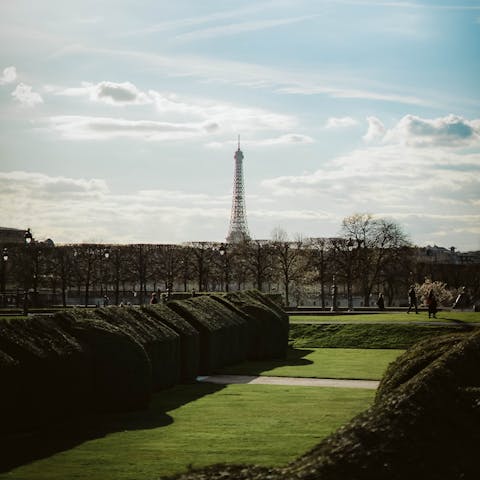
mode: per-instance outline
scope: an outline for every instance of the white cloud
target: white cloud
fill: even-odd
[[[31,86],[27,85],[23,83],[19,83],[11,95],[23,106],[28,107],[34,107],[35,105],[43,103],[43,99],[39,93],[33,91]]]
[[[152,103],[152,98],[147,94],[139,90],[136,86],[129,82],[118,83],[109,81],[103,81],[96,84],[87,82],[83,82],[81,87],[66,88],[54,87],[51,86],[46,89],[58,95],[67,96],[88,96],[91,101],[105,103],[111,105],[140,105]]]
[[[48,120],[50,128],[58,132],[67,139],[82,140],[90,139],[135,138],[158,141],[177,140],[186,139],[211,134],[219,128],[214,122],[187,123],[178,123],[143,120],[129,120],[121,118],[78,116],[55,116]]]
[[[385,137],[385,141],[399,141],[409,146],[422,147],[454,147],[471,145],[480,142],[480,119],[470,121],[456,115],[451,114],[447,116],[433,119],[425,119],[412,115],[407,115],[402,118],[394,128],[389,131]]]
[[[266,138],[257,140],[253,139],[248,139],[248,147],[266,147],[280,145],[288,145],[309,144],[314,143],[314,139],[311,137],[306,135],[291,133],[276,137]],[[216,149],[219,148],[236,146],[236,142],[231,140],[223,142],[210,142],[204,145],[207,147]]]
[[[391,92],[385,92],[351,88],[347,87],[330,86],[327,82],[323,82],[323,85],[313,84],[303,81],[297,80],[295,85],[278,88],[277,91],[281,93],[305,95],[311,95],[324,94],[335,98],[354,99],[373,100],[397,103],[417,105],[431,105],[431,102],[421,98],[405,94],[399,94]]]
[[[293,128],[297,123],[296,118],[292,116],[281,114],[258,108],[241,106],[229,103],[223,103],[207,99],[202,99],[186,97],[182,97],[175,94],[150,90],[149,95],[154,99],[157,109],[160,114],[171,114],[176,115],[180,118],[185,118],[185,116],[191,116],[218,124],[224,130],[231,132],[246,132],[262,130],[287,130]]]
[[[136,120],[121,118],[82,116],[55,116],[50,119],[49,126],[67,138],[83,139],[124,137],[160,140],[180,139],[203,135],[222,134],[231,138],[236,136],[239,132],[246,133],[266,131],[288,131],[296,126],[297,121],[295,117],[253,107],[247,107],[200,98],[181,97],[176,94],[151,90],[145,93],[129,82],[120,84],[104,81],[97,84],[83,83],[81,87],[69,88],[54,86],[45,87],[48,93],[66,96],[86,96],[92,101],[120,105],[127,105],[152,103],[157,109],[146,116],[154,119]],[[290,133],[280,137],[264,141],[264,143],[304,143],[313,141],[307,136]]]
[[[58,242],[79,242],[91,240],[111,242],[113,238],[118,242],[158,242],[160,238],[165,242],[177,242],[202,239],[220,239],[215,237],[215,232],[227,230],[231,198],[206,194],[191,194],[179,191],[155,190],[134,192],[128,195],[119,195],[111,192],[106,180],[91,178],[71,178],[50,176],[39,173],[16,171],[0,173],[0,200],[2,205],[9,204],[9,208],[0,210],[0,224],[12,226],[30,226],[37,238],[49,237]]]
[[[274,5],[274,2],[262,2],[261,4],[257,4],[232,10],[218,11],[205,15],[196,15],[192,17],[188,17],[165,21],[143,28],[119,33],[117,36],[127,36],[149,34],[160,32],[168,30],[177,29],[208,23],[217,23],[223,20],[231,18],[238,18],[242,16],[246,16],[251,17],[260,11],[268,7],[269,4]],[[278,1],[275,5],[278,6]]]
[[[391,129],[387,129],[379,119],[373,116],[367,117],[368,125],[367,133],[363,137],[366,142],[381,141],[385,144],[401,144],[407,146],[418,148],[427,148],[448,147],[455,148],[476,145],[480,145],[480,119],[468,120],[460,116],[451,114],[444,117],[440,117],[432,119],[427,119],[409,114],[400,119]]]
[[[368,129],[366,133],[362,138],[367,142],[372,142],[381,139],[386,134],[386,129],[382,122],[377,118],[370,115],[367,119],[368,125]]]
[[[327,121],[325,125],[325,128],[329,129],[336,128],[341,128],[350,127],[358,124],[357,120],[351,117],[346,116],[348,117],[330,117]]]
[[[119,50],[96,47],[87,47],[80,45],[74,45],[67,48],[62,48],[56,55],[93,54],[104,55],[110,57],[119,57],[127,61],[140,62],[143,66],[148,65],[160,68],[170,76],[182,76],[186,75],[207,80],[213,82],[244,86],[252,88],[268,88],[280,93],[299,94],[309,95],[320,94],[336,98],[354,98],[390,102],[403,104],[426,105],[435,104],[438,108],[438,100],[432,101],[405,93],[392,92],[392,85],[386,85],[376,90],[355,87],[345,84],[345,77],[358,78],[354,71],[349,76],[344,73],[335,76],[329,72],[321,73],[309,71],[294,71],[283,69],[267,67],[259,64],[215,59],[210,57],[204,57],[189,55],[168,56],[133,50]]]
[[[16,67],[14,66],[8,66],[10,67],[6,67],[3,71],[2,76],[0,76],[0,85],[5,85],[11,83],[15,81],[17,77]]]
[[[175,38],[181,40],[196,40],[210,38],[215,38],[220,36],[235,35],[241,33],[272,28],[284,25],[310,20],[318,15],[310,15],[304,16],[286,18],[239,22],[230,24],[206,28],[193,31],[177,35]]]
[[[40,173],[33,173],[21,171],[14,171],[10,172],[0,172],[0,190],[8,194],[19,193],[25,194],[26,199],[30,197],[29,191],[35,192],[35,196],[52,198],[52,200],[59,200],[65,195],[70,198],[74,198],[80,195],[95,199],[99,196],[107,194],[109,191],[105,181],[98,179],[76,179],[60,176],[54,177]]]
[[[54,95],[88,97],[91,101],[106,103],[112,105],[137,105],[154,104],[158,113],[162,118],[171,123],[183,124],[187,118],[189,123],[196,122],[204,122],[231,135],[240,132],[247,132],[263,130],[290,130],[297,124],[297,120],[292,116],[278,113],[259,108],[241,106],[229,103],[224,103],[204,98],[184,97],[171,92],[160,92],[153,90],[143,92],[130,82],[118,83],[106,81],[95,84],[83,82],[81,87],[62,87],[49,85],[45,87],[46,92],[56,94]]]
[[[325,162],[316,171],[267,179],[262,182],[267,197],[271,194],[276,200],[276,205],[291,208],[292,201],[302,211],[312,204],[320,205],[325,211],[331,209],[340,219],[354,211],[368,211],[392,218],[400,222],[416,242],[422,244],[432,237],[439,244],[443,244],[444,232],[451,232],[449,241],[461,248],[470,248],[478,243],[480,216],[478,212],[480,201],[480,149],[444,148],[444,144],[460,147],[464,145],[473,146],[478,121],[451,116],[438,119],[414,119],[407,116],[398,122],[391,130],[387,130],[377,117],[369,118],[370,138],[382,140]],[[391,132],[397,133],[395,139]]]

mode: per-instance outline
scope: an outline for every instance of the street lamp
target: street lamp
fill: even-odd
[[[337,288],[335,275],[333,275],[332,280],[331,294],[332,298],[332,305],[330,310],[333,312],[336,311],[337,303]]]
[[[28,315],[28,287],[29,289],[27,282],[25,282],[24,289],[23,310],[23,315],[26,316]],[[33,241],[33,237],[29,227],[26,231],[24,237],[25,245],[28,247]],[[30,260],[30,251],[27,247],[27,259]],[[29,264],[29,270],[30,268],[31,264],[30,266]],[[28,276],[28,271],[27,274]]]
[[[5,306],[5,292],[6,286],[5,288],[6,283],[5,279],[6,271],[6,263],[8,260],[8,252],[7,248],[4,248],[2,252],[1,279],[0,289],[2,296],[2,306]]]
[[[104,271],[103,279],[105,287],[104,302],[104,306],[106,306],[109,304],[108,289],[108,271],[106,273],[106,270],[108,270],[108,264]],[[110,252],[107,248],[104,252],[104,254],[105,262],[108,262],[110,256]]]
[[[352,254],[354,247],[354,243],[351,237],[347,242],[347,246],[349,253],[348,261],[347,282],[347,295],[348,311],[353,311],[352,287],[352,271],[351,273],[352,267]]]
[[[223,268],[224,266],[225,286],[225,291],[228,292],[229,290],[229,285],[228,266],[227,247],[223,242],[219,248],[219,252],[222,257],[224,257],[224,263]]]
[[[30,228],[28,228],[25,233],[24,236],[25,244],[28,245],[33,241],[33,237],[31,233]]]

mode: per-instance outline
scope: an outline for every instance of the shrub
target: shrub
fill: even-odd
[[[169,302],[169,307],[188,321],[198,331],[200,336],[199,367],[200,373],[207,374],[223,366],[240,361],[246,358],[246,327],[244,319],[240,317],[208,296],[199,296],[187,300]]]
[[[1,365],[2,393],[0,397],[0,411],[2,415],[0,427],[3,431],[19,430],[42,425],[53,419],[62,418],[82,409],[90,394],[87,370],[85,363],[85,349],[76,338],[58,326],[52,318],[43,316],[20,320],[14,320],[10,322],[0,322],[0,349],[3,353]]]
[[[163,323],[133,307],[111,307],[93,310],[97,316],[112,325],[127,333],[143,347],[150,361],[152,373],[152,387],[155,391],[173,386],[179,382],[180,376],[180,342],[179,335]]]
[[[158,304],[156,305],[146,306],[142,307],[142,312],[147,316],[154,320],[164,324],[179,336],[180,355],[179,356],[179,369],[180,381],[189,381],[193,380],[197,377],[199,370],[199,333],[190,323],[167,306]]]
[[[223,298],[246,315],[249,322],[250,347],[250,359],[275,358],[285,358],[288,344],[289,326],[289,322],[288,315],[276,304],[266,296],[257,291],[246,291],[244,292],[232,292],[224,294]]]
[[[411,379],[438,358],[443,355],[460,342],[465,339],[465,333],[456,333],[458,334],[443,335],[424,340],[416,344],[390,364],[381,381],[376,393],[377,400],[390,393],[404,383]]]
[[[152,375],[151,364],[143,347],[128,333],[96,316],[96,312],[81,309],[72,311],[56,314],[57,320],[83,347],[86,353],[86,364],[89,370],[91,383],[93,387],[91,407],[96,411],[120,411],[140,409],[147,407],[151,395],[152,385]]]

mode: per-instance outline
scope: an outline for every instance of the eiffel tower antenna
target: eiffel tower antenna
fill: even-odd
[[[244,154],[240,149],[240,135],[238,135],[238,148],[234,155],[235,162],[233,186],[232,206],[229,230],[226,240],[230,243],[236,243],[250,239],[247,223],[244,190],[243,163]]]

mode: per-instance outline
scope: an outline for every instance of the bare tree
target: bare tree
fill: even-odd
[[[276,229],[273,234],[273,242],[272,242],[274,261],[284,287],[286,305],[288,306],[290,301],[290,288],[293,282],[299,280],[306,266],[305,257],[302,249],[303,245],[303,241],[300,237],[295,241],[289,241],[286,232],[281,229]]]
[[[373,287],[378,281],[382,272],[386,271],[389,265],[397,261],[399,249],[409,245],[407,238],[399,225],[392,221],[382,218],[375,218],[369,214],[356,214],[343,219],[341,229],[343,238],[348,239],[347,244],[350,251],[353,271],[360,285],[364,298],[364,305],[368,307]]]
[[[273,272],[273,246],[271,241],[267,240],[251,240],[241,245],[241,254],[245,260],[246,264],[255,286],[258,290],[263,291],[264,283],[268,281],[271,281]]]
[[[327,238],[311,238],[306,246],[309,255],[308,256],[309,264],[314,273],[314,278],[320,283],[320,300],[322,309],[324,309],[326,305],[326,292],[327,274],[329,273],[332,262],[332,254],[334,246],[333,239]]]

